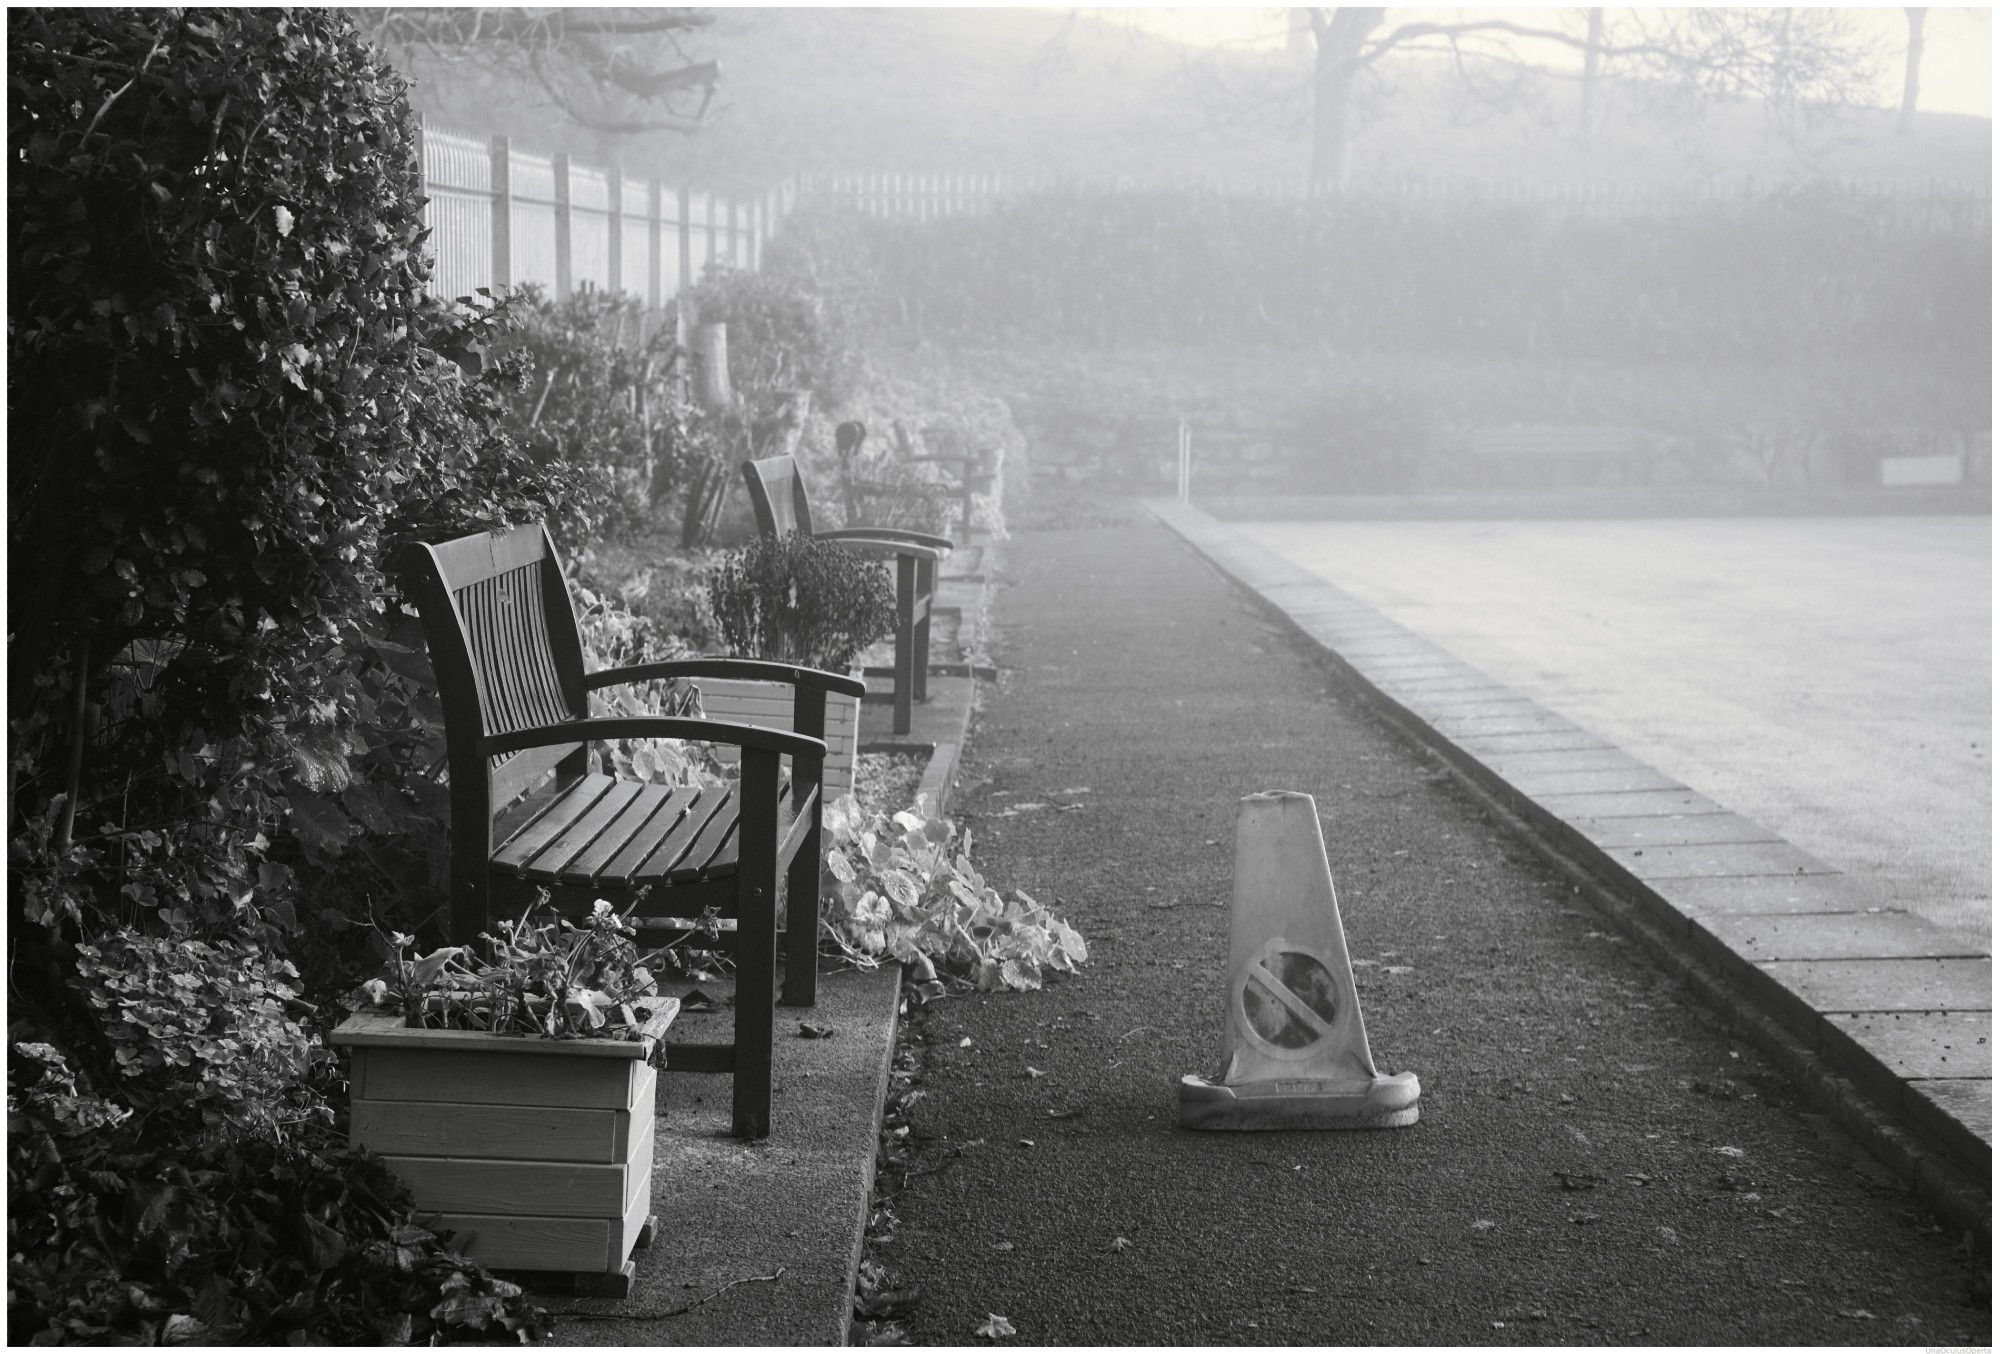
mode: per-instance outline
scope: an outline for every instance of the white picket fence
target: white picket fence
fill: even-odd
[[[712,261],[747,270],[760,268],[766,245],[797,202],[798,184],[792,180],[752,195],[733,196],[573,161],[564,153],[540,154],[515,145],[506,137],[482,137],[427,126],[422,129],[422,165],[433,268],[431,292],[449,298],[536,282],[560,300],[586,288],[626,292],[657,310],[699,279]]]
[[[1896,221],[1926,229],[1991,229],[1991,183],[1947,181],[1832,181],[1808,185],[1769,180],[1700,179],[1674,183],[1634,185],[1545,182],[1497,182],[1411,178],[1354,185],[1341,195],[1352,201],[1422,203],[1444,206],[1478,203],[1551,206],[1576,215],[1616,217],[1747,206],[1787,198],[1875,204]],[[879,219],[929,220],[984,211],[1010,199],[1052,192],[1107,194],[1178,192],[1285,201],[1331,197],[1331,191],[1297,180],[1184,177],[1087,176],[881,172],[807,175],[798,180],[801,195],[817,203]]]

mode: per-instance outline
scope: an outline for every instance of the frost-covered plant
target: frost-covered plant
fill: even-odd
[[[412,938],[397,933],[388,939],[395,952],[381,976],[361,985],[367,1003],[400,1012],[409,1027],[535,1034],[555,1039],[635,1039],[656,1009],[657,982],[635,943],[633,926],[600,899],[590,915],[574,923],[566,918],[531,923],[529,916],[501,924],[499,935],[485,935],[487,958],[468,946],[444,947],[420,958],[407,954]]]
[[[1082,935],[1046,907],[1019,890],[1004,901],[971,864],[971,834],[932,810],[928,795],[920,795],[915,809],[865,818],[853,796],[844,796],[826,810],[827,867],[835,882],[834,898],[822,905],[822,928],[847,956],[866,965],[890,959],[912,966],[920,983],[939,981],[939,973],[982,989],[1039,990],[1045,969],[1071,973],[1089,957]]]

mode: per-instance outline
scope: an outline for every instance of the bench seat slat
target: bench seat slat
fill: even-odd
[[[726,786],[703,791],[654,852],[629,877],[634,884],[670,882],[682,861],[719,819],[723,831],[733,825],[737,812],[735,786]]]
[[[662,848],[696,803],[700,792],[692,787],[681,787],[673,790],[662,799],[652,814],[634,830],[632,837],[600,865],[594,867],[592,883],[614,882],[620,884],[633,877],[648,859]],[[585,869],[589,863],[580,859],[575,868]]]
[[[511,836],[494,854],[493,863],[497,867],[519,870],[572,825],[617,783],[611,778],[600,773],[591,773],[559,788],[547,808]]]
[[[601,836],[645,787],[642,782],[614,781],[613,785],[583,813],[577,816],[568,828],[525,863],[522,871],[527,877],[552,882],[560,879],[566,867]]]
[[[733,794],[728,812],[712,818],[678,864],[673,867],[668,876],[669,883],[680,884],[702,879],[734,875],[737,861],[738,807]]]
[[[691,789],[637,783],[637,791],[617,816],[591,844],[567,864],[560,874],[564,884],[592,885],[620,855],[636,852],[635,862],[644,858],[643,853],[659,842],[696,792]]]

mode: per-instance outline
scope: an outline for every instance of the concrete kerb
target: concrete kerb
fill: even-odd
[[[1377,681],[1366,661],[1349,662],[1319,626],[1302,622],[1296,612],[1358,605],[1322,580],[1320,602],[1299,583],[1297,566],[1264,551],[1188,504],[1150,500],[1154,515],[1308,644],[1379,716],[1443,762],[1463,785],[1644,946],[1665,971],[1689,986],[1704,1005],[1772,1058],[1817,1106],[1846,1128],[1938,1215],[1990,1246],[1990,1146],[1946,1105],[1936,1083],[1908,1081],[1885,1068],[1877,1055],[1838,1029],[1774,971],[1755,960],[1736,936],[1715,934],[1685,902],[1704,897],[1703,885],[1742,884],[1765,901],[1783,898],[1773,910],[1810,914],[1831,910],[1822,891],[1847,892],[1845,877],[1830,873],[1770,873],[1728,879],[1674,878],[1645,881],[1620,864],[1616,850],[1576,827],[1579,807],[1617,813],[1610,801],[1645,799],[1647,817],[1666,813],[1702,817],[1728,814],[1723,807],[1670,780],[1650,791],[1633,781],[1634,793],[1597,793],[1590,787],[1500,774],[1484,759],[1519,738],[1602,749],[1607,745],[1555,716],[1539,722],[1548,733],[1514,733],[1447,718],[1435,724],[1397,698],[1393,676]],[[1769,833],[1760,846],[1780,844]]]

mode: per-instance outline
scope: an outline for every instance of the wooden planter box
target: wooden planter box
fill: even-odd
[[[793,696],[790,686],[765,682],[703,677],[695,681],[701,691],[703,714],[709,718],[792,732]],[[830,805],[841,796],[853,793],[860,706],[859,698],[831,693],[827,695],[825,740],[828,750],[823,768],[822,791],[824,803]],[[734,761],[738,750],[715,744],[714,750],[720,760]],[[860,669],[853,669],[849,675],[860,679]]]
[[[647,1026],[648,1036],[637,1041],[553,1040],[533,1036],[409,1028],[398,1014],[362,1010],[336,1029],[331,1042],[348,1050],[351,1064],[351,1142],[376,1152],[410,1188],[420,1211],[437,1214],[462,1252],[494,1269],[571,1274],[593,1293],[622,1297],[629,1290],[634,1246],[649,1244],[655,1075],[650,1056],[679,1008],[671,1001]]]

